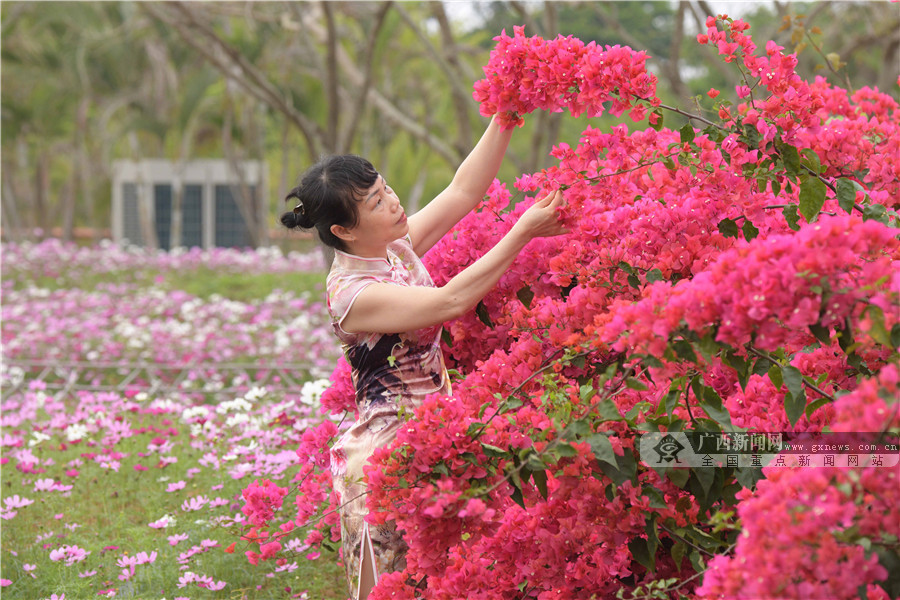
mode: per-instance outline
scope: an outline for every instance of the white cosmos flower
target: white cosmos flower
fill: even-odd
[[[300,396],[300,401],[307,405],[317,405],[321,399],[321,395],[326,391],[331,384],[328,379],[317,379],[319,380],[305,382],[301,389]]]
[[[72,442],[84,438],[88,433],[88,429],[84,424],[80,423],[76,423],[69,425],[66,429],[65,434],[68,441]]]

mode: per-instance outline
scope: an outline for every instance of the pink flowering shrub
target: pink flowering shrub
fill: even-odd
[[[897,596],[889,570],[899,560],[896,540],[898,489],[895,472],[868,465],[827,469],[726,467],[681,469],[650,467],[637,450],[643,432],[900,432],[897,416],[897,365],[900,360],[900,244],[898,237],[900,111],[895,100],[876,89],[842,90],[820,78],[808,83],[795,72],[796,58],[771,42],[758,52],[744,22],[711,17],[697,42],[713,46],[725,61],[739,65],[746,78],[734,91],[738,103],[719,101],[719,121],[697,131],[690,121],[669,130],[642,52],[558,38],[501,35],[474,93],[484,115],[498,114],[509,127],[536,110],[649,117],[649,127],[632,131],[623,123],[605,132],[588,127],[575,145],[559,144],[551,153],[558,163],[538,173],[524,174],[514,184],[522,195],[562,188],[567,203],[559,210],[569,235],[532,241],[473,312],[445,325],[445,357],[462,375],[451,397],[433,396],[418,407],[392,444],[375,452],[366,469],[371,523],[395,521],[409,546],[406,571],[383,577],[371,598],[585,598],[654,593],[691,596],[818,597]],[[443,284],[499,241],[529,204],[496,181],[482,203],[424,257],[436,284]],[[327,494],[328,429],[304,435],[297,525],[310,523],[316,505],[333,519],[339,500]],[[338,364],[326,408],[351,410],[353,393],[346,364]]]
[[[869,598],[887,598],[885,591],[874,584],[889,575],[876,553],[868,553],[866,548],[895,545],[900,532],[900,506],[897,502],[900,485],[896,469],[853,469],[830,467],[813,469],[768,467],[764,471],[766,475],[755,491],[745,490],[737,510],[745,526],[745,533],[739,539],[733,556],[717,556],[711,561],[703,586],[697,591],[701,596],[739,598],[847,598],[856,597],[860,588],[867,589]],[[877,377],[863,382],[856,390],[836,400],[834,431],[853,432],[900,429],[900,418],[895,401],[900,395],[900,374],[895,364],[884,368]],[[876,457],[863,455],[864,459],[872,460]]]

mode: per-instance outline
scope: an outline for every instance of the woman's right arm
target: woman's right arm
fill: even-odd
[[[360,293],[341,323],[341,327],[348,332],[397,333],[436,325],[460,316],[470,309],[493,288],[518,254],[530,240],[539,237],[548,237],[565,233],[557,218],[557,208],[562,204],[562,193],[558,190],[538,201],[526,211],[506,235],[482,257],[439,288],[401,286],[385,283],[370,284]]]

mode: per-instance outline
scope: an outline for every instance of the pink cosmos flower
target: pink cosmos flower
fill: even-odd
[[[148,552],[140,551],[135,556],[137,565],[148,564],[154,563],[157,557],[157,551],[152,551],[148,556]]]
[[[84,578],[91,577],[97,573],[97,570],[87,570],[89,571],[82,572],[78,574],[79,579],[80,578]]]
[[[170,524],[174,524],[174,518],[168,515],[164,515],[163,517],[156,521],[149,523],[148,526],[155,529],[167,528]]]
[[[167,537],[168,541],[171,546],[176,546],[180,542],[188,539],[188,534],[177,534]]]
[[[137,557],[135,556],[124,555],[124,556],[118,558],[115,564],[121,568],[129,567],[133,566],[137,564]]]
[[[14,495],[10,497],[4,498],[4,502],[6,505],[6,509],[18,508],[22,508],[31,504],[35,501],[27,498],[23,498],[18,495]]]
[[[180,490],[185,488],[186,484],[185,480],[180,480],[180,481],[168,484],[166,491],[170,493]]]
[[[209,499],[205,496],[200,496],[194,497],[184,501],[181,506],[181,510],[184,512],[188,512],[195,511],[199,510],[209,503]]]
[[[34,491],[51,491],[54,489],[56,482],[52,479],[46,478],[37,480],[34,485]]]
[[[75,545],[64,545],[59,548],[51,551],[49,556],[53,562],[64,560],[67,566],[70,566],[77,562],[83,561],[91,552],[80,548]]]

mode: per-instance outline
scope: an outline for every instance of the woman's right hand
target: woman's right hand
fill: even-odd
[[[563,203],[563,195],[561,190],[557,190],[538,200],[524,212],[513,228],[513,230],[529,239],[540,237],[550,237],[560,235],[568,232],[559,221],[558,209]]]

